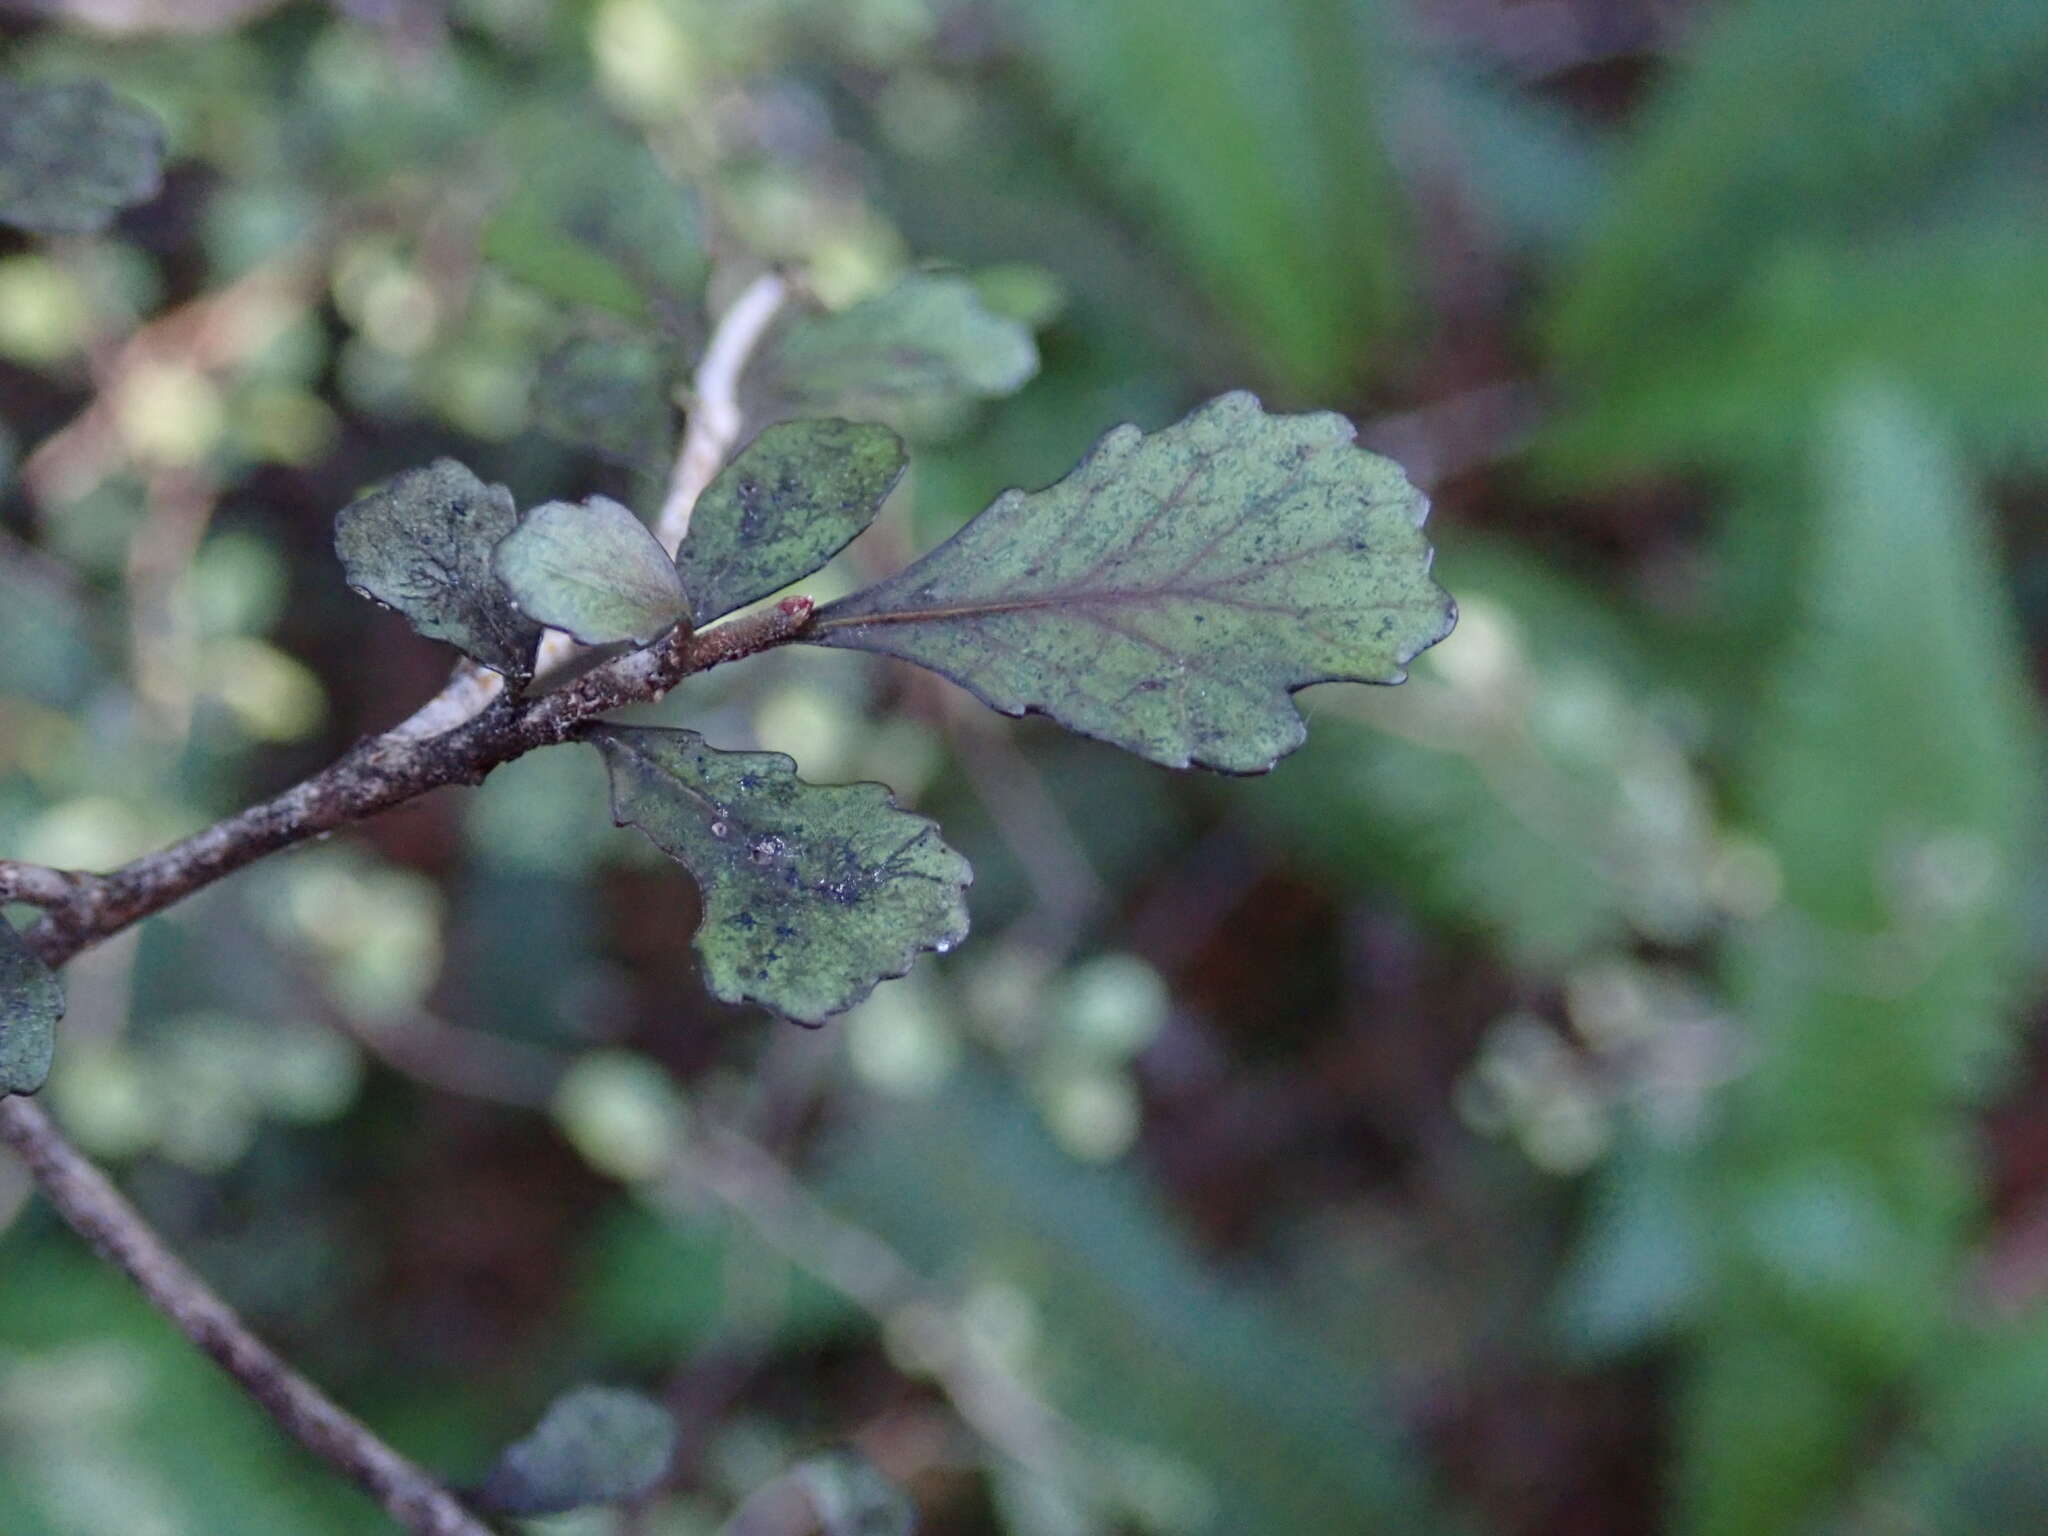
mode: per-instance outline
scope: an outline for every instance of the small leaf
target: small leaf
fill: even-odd
[[[1333,414],[1269,416],[1249,393],[1232,393],[1149,437],[1130,425],[1112,430],[1069,477],[1038,493],[1007,492],[958,534],[894,578],[820,610],[805,639],[911,659],[952,678],[1007,715],[1036,712],[1165,765],[1260,773],[1303,742],[1306,729],[1289,695],[1321,681],[1401,682],[1407,661],[1450,632],[1456,607],[1429,575],[1432,553],[1419,530],[1428,504],[1392,462],[1352,447],[1352,424]]]
[[[832,414],[883,423],[913,438],[934,438],[957,430],[978,402],[1012,394],[1038,372],[1037,346],[1028,327],[991,311],[970,278],[917,272],[889,290],[836,314],[800,320],[768,351],[765,370],[768,392],[784,406],[754,415]]]
[[[704,915],[695,941],[710,990],[725,1002],[756,1001],[800,1021],[816,1023],[861,1001],[879,980],[906,974],[920,950],[947,951],[968,932],[964,895],[972,871],[927,818],[900,810],[880,784],[816,787],[797,778],[793,761],[779,753],[725,752],[709,748],[695,732],[608,726],[591,737],[610,768],[615,821],[637,826],[661,849],[687,866],[703,891]]]
[[[548,1515],[633,1498],[650,1490],[664,1477],[674,1452],[677,1430],[672,1416],[662,1406],[635,1392],[585,1386],[564,1395],[552,1403],[533,1432],[504,1451],[473,1498],[476,1504],[491,1513],[515,1516]]]
[[[120,209],[151,199],[160,189],[164,130],[154,115],[119,97],[96,79],[39,84],[0,80],[0,222],[47,234],[99,232],[107,227]]]
[[[501,486],[486,485],[460,463],[443,457],[427,468],[403,472],[382,489],[354,501],[337,519],[335,544],[351,588],[404,614],[420,633],[455,645],[480,662],[514,680],[527,679],[542,626],[518,611],[492,571],[492,551],[519,523],[511,493]]]
[[[34,1093],[43,1085],[51,1066],[54,1046],[54,1027],[64,1012],[63,992],[57,977],[31,952],[4,918],[0,918],[0,1095]]]
[[[696,625],[700,627],[819,569],[868,526],[908,463],[902,442],[887,428],[838,420],[805,420],[767,427],[711,484],[700,499],[677,559]]]
[[[596,494],[580,505],[552,501],[528,510],[518,527],[496,546],[493,571],[520,610],[541,624],[565,630],[584,645],[605,645],[624,642],[643,647],[673,628],[685,614],[683,587],[675,565],[650,530],[625,506]]]
[[[838,1451],[809,1458],[793,1470],[808,1495],[824,1536],[913,1536],[917,1525],[917,1507],[904,1490],[887,1479],[869,1458],[852,1451]]]

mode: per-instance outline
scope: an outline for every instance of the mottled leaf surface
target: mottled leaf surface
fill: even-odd
[[[515,530],[496,547],[492,566],[519,610],[542,624],[564,630],[586,645],[647,644],[669,630],[684,616],[683,587],[675,565],[649,529],[627,507],[600,495],[579,504],[552,501],[528,510]]]
[[[695,623],[702,626],[819,569],[869,525],[908,463],[903,445],[892,431],[879,426],[834,419],[784,422],[766,429],[720,473],[700,498],[677,559]]]
[[[1038,372],[1037,345],[1028,327],[989,308],[971,279],[959,275],[919,273],[907,276],[890,289],[833,315],[806,317],[788,329],[767,352],[760,378],[771,399],[757,406],[755,415],[833,414],[883,423],[913,438],[935,438],[959,429],[979,402],[1012,394]]]
[[[0,223],[48,234],[95,232],[106,228],[120,209],[153,198],[160,187],[164,138],[162,126],[151,113],[118,97],[101,82],[90,80],[30,83],[0,80]]]
[[[755,1001],[798,1020],[815,1023],[862,1000],[879,980],[906,974],[920,950],[949,950],[969,929],[964,894],[972,872],[928,819],[899,809],[880,784],[816,787],[797,778],[793,761],[783,754],[716,751],[694,732],[609,726],[593,736],[610,769],[615,820],[639,827],[658,847],[687,866],[703,891],[704,916],[695,942],[712,992],[727,1002]]]
[[[493,550],[519,523],[514,501],[505,487],[485,484],[460,463],[443,457],[427,468],[404,471],[383,488],[355,501],[338,516],[335,543],[351,588],[404,614],[421,634],[452,643],[486,666],[516,680],[528,677],[542,626],[520,612],[493,573]]]
[[[65,1009],[60,981],[24,944],[5,919],[0,919],[0,1095],[33,1093],[41,1087],[50,1069],[54,1045],[54,1027]]]
[[[634,1392],[585,1386],[566,1394],[552,1403],[532,1433],[505,1450],[474,1497],[477,1505],[493,1513],[523,1517],[555,1514],[636,1497],[652,1488],[665,1474],[673,1454],[677,1430],[666,1408]]]
[[[1351,424],[1335,414],[1269,416],[1249,393],[1230,393],[1149,437],[1130,425],[1112,430],[1069,477],[1038,493],[1007,492],[953,538],[895,577],[821,610],[806,639],[914,660],[962,684],[1004,714],[1036,712],[1165,765],[1258,773],[1301,744],[1306,729],[1289,695],[1321,681],[1401,682],[1407,661],[1450,631],[1455,605],[1429,575],[1432,553],[1420,530],[1428,503],[1392,462],[1355,448]]]

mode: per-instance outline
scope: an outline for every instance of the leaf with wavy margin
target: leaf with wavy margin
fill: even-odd
[[[800,1021],[816,1023],[861,1001],[879,980],[904,975],[922,950],[950,950],[969,930],[964,893],[973,876],[964,858],[943,842],[933,821],[898,808],[882,785],[813,786],[796,777],[794,761],[780,753],[718,751],[691,731],[607,726],[590,735],[610,770],[615,821],[636,826],[667,854],[686,865],[702,889],[704,913],[695,942],[711,992],[726,1002],[756,1001]]]
[[[1214,399],[1177,424],[1148,435],[1129,425],[1111,431],[1071,475],[1040,492],[1008,491],[955,536],[895,577],[820,610],[804,640],[897,656],[941,672],[1007,715],[1035,712],[1167,766],[1261,773],[1302,743],[1306,729],[1290,695],[1319,681],[1400,682],[1412,657],[1450,632],[1456,606],[1430,576],[1432,553],[1420,530],[1428,502],[1392,462],[1353,447],[1354,427],[1337,414],[1269,415],[1249,393]]]

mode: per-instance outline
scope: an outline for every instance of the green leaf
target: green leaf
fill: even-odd
[[[1428,503],[1391,462],[1352,447],[1353,426],[1335,414],[1272,416],[1241,391],[1212,400],[1178,424],[1147,436],[1131,425],[1112,430],[1070,476],[1039,493],[1007,492],[956,536],[895,577],[823,609],[804,638],[911,659],[950,677],[1005,714],[1036,712],[1165,765],[1260,773],[1303,741],[1306,729],[1289,695],[1312,683],[1342,680],[1398,683],[1408,660],[1449,633],[1456,609],[1429,575],[1432,552],[1419,531]]]
[[[683,587],[675,565],[654,535],[630,510],[609,498],[593,495],[580,505],[552,501],[528,510],[517,528],[495,547],[492,564],[498,579],[519,609],[538,623],[565,630],[584,645],[604,645],[626,642],[643,647],[674,627],[685,614]]]
[[[514,190],[485,232],[484,255],[508,274],[564,302],[610,311],[637,322],[694,306],[706,267],[694,204],[688,193],[664,172],[645,143],[588,114],[547,110],[536,114],[518,129],[527,144]]]
[[[1036,342],[1027,326],[992,312],[969,277],[919,273],[907,276],[889,290],[833,315],[801,319],[766,351],[762,372],[770,398],[750,414],[784,418],[799,414],[833,414],[883,423],[912,438],[944,436],[960,428],[978,402],[1012,394],[1036,374],[1039,364]]]
[[[907,460],[902,442],[887,428],[839,420],[807,420],[782,423],[765,429],[704,491],[677,559],[696,626],[702,626],[819,569],[867,527],[903,473]]]
[[[382,489],[354,501],[337,519],[335,544],[351,588],[406,615],[420,633],[456,645],[479,662],[517,681],[530,676],[534,649],[543,628],[515,607],[492,570],[492,551],[519,523],[511,493],[502,486],[486,485],[460,463],[444,457],[426,468],[403,472]]]
[[[678,1431],[667,1409],[635,1392],[584,1386],[552,1403],[533,1432],[504,1451],[475,1495],[475,1503],[492,1513],[517,1516],[549,1515],[635,1497],[653,1488],[668,1470]]]
[[[163,127],[152,114],[118,97],[98,80],[52,83],[28,83],[0,80],[0,223],[48,234],[97,232],[107,227],[120,209],[153,198],[160,187],[164,138]]]
[[[606,726],[591,737],[610,767],[615,820],[639,827],[658,847],[687,866],[703,891],[704,916],[695,941],[711,991],[726,1002],[756,1001],[802,1022],[817,1022],[862,1000],[879,980],[904,975],[921,950],[946,951],[964,937],[969,925],[963,896],[972,872],[927,818],[900,810],[880,784],[816,787],[796,778],[794,762],[783,754],[714,751],[695,732]]]
[[[1305,0],[1263,9],[1253,27],[1240,0],[1035,0],[1011,8],[1050,94],[1074,121],[1075,151],[1097,178],[1113,187],[1120,217],[1139,211],[1149,238],[1193,274],[1252,349],[1301,391],[1335,389],[1373,355],[1399,355],[1379,343],[1394,329],[1407,300],[1400,183],[1384,141],[1391,84],[1415,73],[1396,54],[1378,15],[1393,8],[1352,0]]]
[[[1132,1158],[1108,1167],[1081,1167],[1045,1134],[1040,1116],[1009,1075],[969,1063],[948,1077],[943,1091],[846,1119],[818,1168],[827,1205],[873,1230],[923,1273],[997,1273],[1031,1304],[1036,1384],[1085,1443],[1126,1448],[1152,1467],[1176,1468],[1182,1490],[1157,1528],[1229,1536],[1343,1532],[1361,1536],[1449,1536],[1468,1527],[1433,1507],[1422,1460],[1411,1443],[1389,1351],[1320,1327],[1299,1290],[1218,1269]],[[1112,1516],[1093,1529],[1130,1529]]]
[[[0,918],[0,1095],[34,1093],[43,1085],[51,1066],[54,1046],[54,1027],[64,1012],[63,991],[55,975],[28,949],[4,918]]]
[[[1819,445],[1816,504],[1797,544],[1793,623],[1752,718],[1754,739],[1734,792],[1772,858],[1779,895],[1767,911],[1729,931],[1722,992],[1748,1038],[1748,1068],[1723,1092],[1700,1174],[1712,1279],[1676,1436],[1681,1533],[1792,1529],[1825,1508],[1881,1423],[1960,1343],[1953,1302],[1984,1214],[1971,1130],[2014,1045],[2038,962],[2026,941],[2027,890],[2039,866],[2044,807],[2041,738],[2026,660],[1986,522],[1952,448],[1915,400],[1885,385],[1858,384],[1833,401]]]

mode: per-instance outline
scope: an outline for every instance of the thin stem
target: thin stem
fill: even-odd
[[[372,1496],[395,1521],[418,1536],[491,1536],[487,1527],[466,1511],[444,1487],[307,1381],[250,1331],[247,1325],[201,1278],[176,1257],[109,1179],[64,1138],[44,1112],[25,1098],[0,1099],[0,1138],[24,1160],[45,1197],[101,1257],[123,1270],[165,1317],[253,1397],[286,1433]]]
[[[786,280],[771,271],[756,277],[727,309],[709,340],[693,379],[687,423],[667,494],[655,524],[657,539],[673,555],[687,533],[696,502],[730,457],[744,424],[738,389],[745,368],[788,297]]]
[[[610,709],[660,698],[686,676],[794,639],[811,620],[812,600],[800,596],[696,634],[681,628],[660,644],[593,668],[551,692],[513,700],[493,673],[461,667],[442,692],[395,730],[360,743],[328,768],[272,798],[101,877],[0,860],[0,901],[27,901],[46,910],[24,941],[52,967],[268,854],[399,805],[446,784],[478,784],[492,769],[538,747],[568,741]],[[270,1350],[198,1276],[181,1262],[105,1175],[69,1142],[41,1109],[22,1097],[0,1097],[0,1140],[16,1150],[59,1215],[101,1255],[127,1273],[153,1305],[236,1380],[291,1436],[371,1494],[402,1525],[421,1536],[490,1536],[439,1484],[332,1402]],[[738,376],[783,301],[784,285],[772,275],[750,285],[719,326],[698,376],[698,395],[661,522],[671,552],[686,529],[690,509],[738,439]]]
[[[660,698],[683,678],[790,641],[803,632],[813,610],[809,597],[795,597],[695,633],[677,631],[666,644],[608,662],[553,692],[519,702],[500,697],[481,715],[445,734],[428,739],[371,737],[315,776],[156,853],[144,856],[75,888],[23,936],[27,945],[51,967],[264,856],[379,813],[449,784],[478,784],[491,770],[536,748],[568,741],[605,712]]]

